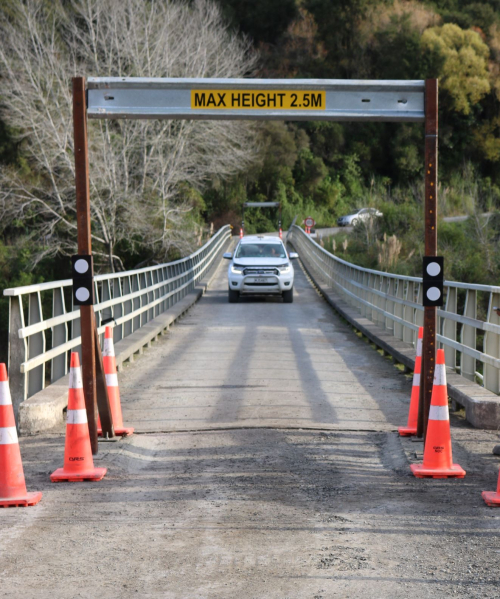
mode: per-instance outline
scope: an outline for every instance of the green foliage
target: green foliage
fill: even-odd
[[[441,27],[435,27],[427,29],[422,36],[422,47],[434,56],[435,75],[441,78],[441,88],[450,95],[452,109],[465,115],[470,113],[473,105],[477,104],[490,90],[489,76],[487,66],[487,60],[489,56],[489,49],[476,31],[461,29],[457,24],[446,24]]]

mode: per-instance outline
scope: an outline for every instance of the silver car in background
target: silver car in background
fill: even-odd
[[[338,218],[337,222],[338,226],[356,226],[360,222],[366,221],[372,218],[379,217],[383,216],[383,213],[378,210],[374,208],[362,208],[351,214]]]

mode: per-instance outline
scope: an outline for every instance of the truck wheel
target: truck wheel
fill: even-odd
[[[284,304],[285,303],[293,303],[293,286],[291,289],[283,291],[282,295]]]
[[[229,303],[237,303],[239,298],[239,292],[236,290],[228,289],[228,299]]]

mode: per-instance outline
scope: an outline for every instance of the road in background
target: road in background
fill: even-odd
[[[347,227],[340,227],[320,228],[314,229],[318,239],[326,237],[335,235],[341,232],[350,233],[353,231],[354,227],[351,226]],[[462,222],[468,219],[470,215],[461,215],[459,216],[443,217],[442,220],[444,222]],[[485,218],[490,216],[494,213],[488,212],[480,215]]]

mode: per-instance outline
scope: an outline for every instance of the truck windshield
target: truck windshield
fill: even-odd
[[[262,244],[258,243],[252,244],[249,243],[245,244],[240,244],[235,254],[235,258],[286,258],[287,256],[284,247],[281,243],[270,243]]]

